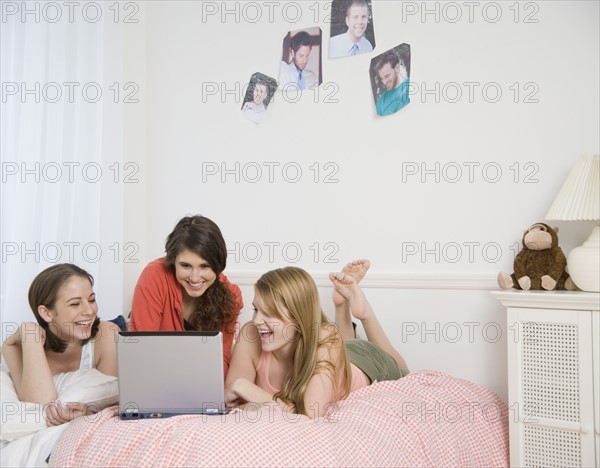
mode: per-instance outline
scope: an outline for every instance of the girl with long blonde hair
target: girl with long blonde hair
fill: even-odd
[[[316,418],[324,415],[333,403],[348,396],[350,392],[378,381],[397,379],[408,373],[404,360],[390,343],[358,284],[370,265],[366,259],[349,263],[340,273],[329,274],[334,287],[334,300],[337,324],[330,322],[321,307],[316,283],[307,272],[297,267],[287,267],[271,271],[263,275],[255,285],[254,310],[253,320],[242,327],[231,357],[231,363],[226,382],[226,399],[229,404],[276,402],[286,410]],[[350,313],[361,321],[369,341],[356,340]]]

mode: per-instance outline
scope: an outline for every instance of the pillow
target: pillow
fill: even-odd
[[[73,372],[58,374],[53,377],[59,401],[65,402],[80,402],[88,404],[94,412],[99,411],[118,402],[118,381],[116,377],[106,375],[94,369],[80,369]],[[0,430],[0,441],[11,441],[36,432],[46,427],[46,422],[44,418],[45,410],[39,403],[21,402],[18,398],[14,385],[3,361],[0,378],[0,394],[2,418],[2,424]]]
[[[63,402],[80,402],[85,403],[91,406],[96,406],[93,411],[99,411],[107,407],[118,403],[118,378],[106,375],[94,369],[80,369],[73,372],[59,374],[53,377],[55,385],[57,389],[58,399]]]

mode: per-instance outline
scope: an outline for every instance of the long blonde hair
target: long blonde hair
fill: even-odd
[[[295,267],[286,267],[268,272],[261,276],[255,286],[255,293],[261,301],[265,313],[281,320],[290,320],[297,331],[297,340],[291,372],[286,377],[282,390],[275,395],[286,403],[294,406],[296,413],[308,415],[304,403],[304,397],[309,379],[319,370],[324,369],[333,381],[335,398],[344,398],[348,395],[351,383],[351,370],[343,342],[335,324],[330,322],[321,307],[317,287],[311,276],[305,270]],[[323,346],[330,348],[335,345],[341,345],[340,362],[335,363],[317,358],[319,348]],[[289,318],[285,317],[280,310],[281,305],[289,312]],[[321,338],[322,329],[325,336]]]

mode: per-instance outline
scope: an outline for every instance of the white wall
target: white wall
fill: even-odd
[[[325,272],[339,269],[350,259],[366,257],[372,259],[372,280],[366,280],[367,292],[392,339],[406,357],[412,369],[436,369],[478,382],[507,397],[505,346],[507,334],[503,309],[490,295],[498,271],[511,272],[516,247],[524,228],[543,219],[558,189],[579,156],[599,153],[599,11],[597,2],[482,2],[470,7],[471,2],[405,2],[385,0],[372,2],[377,46],[373,54],[328,61],[328,2],[152,2],[141,4],[140,23],[133,25],[125,44],[133,80],[142,80],[144,100],[127,119],[129,158],[140,165],[141,183],[127,189],[136,202],[126,201],[125,238],[140,244],[140,263],[125,266],[124,307],[128,307],[138,273],[146,262],[163,254],[165,237],[182,215],[200,213],[218,222],[232,251],[226,272],[243,286],[245,300],[244,319],[249,317],[252,283],[260,272],[293,263],[317,275],[325,308],[331,310]],[[243,118],[240,112],[244,86],[255,71],[277,78],[282,39],[288,31],[317,25],[323,30],[323,84],[317,93],[305,92],[297,103],[278,94],[260,127]],[[370,58],[404,42],[412,45],[412,103],[395,115],[379,119],[375,114],[368,73]],[[560,223],[560,240],[565,253],[587,237],[591,223]],[[296,167],[303,170],[299,182],[289,183]],[[279,163],[270,181],[266,164]],[[408,170],[430,169],[424,179]],[[226,174],[206,172],[223,166],[231,171]],[[263,168],[262,178],[254,182],[256,166]],[[333,183],[323,183],[334,168]]]

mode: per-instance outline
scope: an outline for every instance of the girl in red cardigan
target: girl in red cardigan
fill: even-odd
[[[182,218],[168,237],[166,243],[166,256],[149,263],[141,274],[134,291],[131,318],[131,328],[135,331],[153,331],[157,330],[172,331],[192,330],[197,331],[221,331],[223,335],[223,355],[225,376],[229,366],[229,359],[238,316],[243,304],[240,288],[230,282],[222,273],[226,265],[227,250],[225,242],[218,226],[208,218],[196,215]]]

